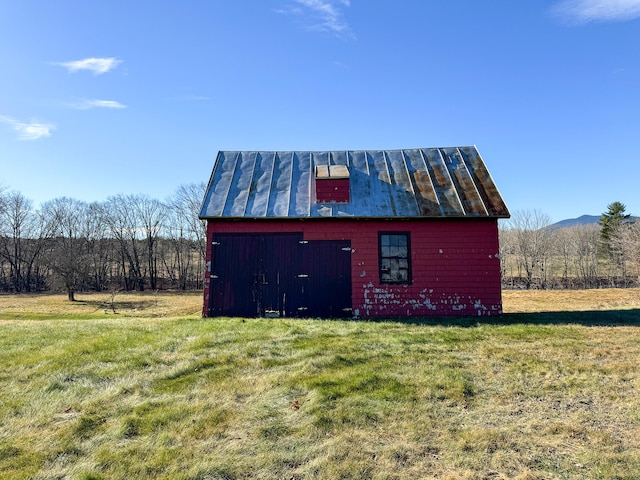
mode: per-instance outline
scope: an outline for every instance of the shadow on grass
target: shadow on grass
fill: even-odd
[[[144,310],[156,306],[157,302],[153,299],[147,299],[149,300],[129,301],[119,301],[117,300],[112,303],[111,301],[89,300],[78,300],[73,304],[78,305],[93,307],[96,311],[101,310],[107,310],[112,311],[114,308],[116,312],[123,310]]]
[[[443,326],[474,327],[482,325],[506,325],[521,324],[544,325],[572,325],[595,326],[640,326],[640,309],[622,310],[574,311],[523,313],[506,313],[500,316],[482,317],[441,317],[431,318],[425,317],[403,318],[378,318],[356,319],[352,321],[381,322],[396,322],[406,324],[433,326]]]

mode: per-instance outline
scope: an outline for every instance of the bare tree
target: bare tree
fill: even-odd
[[[565,228],[558,228],[553,230],[552,235],[556,253],[560,259],[562,272],[561,273],[562,281],[565,286],[569,284],[570,280],[573,276],[572,274],[573,266],[572,257],[574,238],[574,231],[573,227],[567,227]]]
[[[516,257],[516,251],[515,230],[511,228],[508,222],[505,220],[499,222],[499,246],[501,273],[502,282],[506,282],[508,278],[512,288],[514,285],[514,278],[521,276],[521,272],[513,270],[519,266]]]
[[[102,291],[107,285],[111,271],[111,266],[114,260],[115,243],[109,234],[109,228],[104,216],[104,210],[100,204],[96,203],[92,203],[87,206],[84,229],[87,236],[87,246],[88,280],[92,288],[98,291]]]
[[[16,292],[27,292],[44,287],[42,267],[38,262],[47,241],[50,236],[50,225],[40,213],[34,210],[31,200],[18,192],[12,191],[4,196],[3,207],[0,211],[0,255],[8,265],[9,271],[8,275],[11,289]]]
[[[128,197],[132,203],[138,225],[142,232],[144,239],[150,286],[155,291],[158,287],[158,255],[157,246],[158,240],[166,214],[166,208],[164,204],[158,200],[145,196]]]
[[[596,285],[598,274],[598,247],[600,235],[600,229],[598,225],[589,225],[577,226],[573,228],[573,239],[572,256],[574,260],[575,270],[575,274],[581,281],[583,288],[589,288]]]
[[[162,256],[166,274],[172,283],[182,290],[186,290],[188,285],[189,277],[193,262],[194,253],[193,248],[194,243],[190,239],[188,230],[185,228],[185,224],[180,212],[170,206],[167,220],[164,231],[165,243],[165,250]]]
[[[638,265],[639,256],[640,230],[636,222],[630,220],[620,224],[611,229],[609,240],[609,252],[612,258],[613,265],[617,270],[622,280],[623,284],[627,285],[628,279],[628,266],[634,267]]]
[[[521,210],[513,213],[509,223],[514,232],[515,242],[515,250],[519,263],[524,273],[526,289],[532,288],[535,278],[539,278],[539,288],[547,288],[547,262],[549,258],[552,242],[552,231],[548,228],[551,222],[547,215],[537,210]]]
[[[166,210],[163,203],[144,195],[119,195],[114,197],[110,197],[103,206],[104,219],[109,227],[111,234],[117,241],[119,253],[119,259],[125,279],[125,288],[129,290],[135,288],[141,291],[145,289],[145,283],[148,278],[151,289],[156,289],[158,285],[158,258],[157,243],[164,219]]]
[[[196,244],[203,258],[205,257],[206,241],[206,221],[199,219],[200,210],[207,186],[204,182],[200,182],[180,186],[169,200],[168,204],[177,212],[184,221],[191,238]]]
[[[134,209],[132,196],[118,195],[113,197],[109,197],[103,205],[103,217],[109,228],[111,234],[118,244],[118,260],[124,280],[126,290],[137,289],[141,291],[144,290],[145,276],[141,254],[140,230]]]
[[[51,221],[53,241],[49,256],[47,260],[53,271],[62,282],[67,292],[69,301],[75,301],[75,292],[84,285],[88,272],[88,257],[87,250],[89,233],[87,227],[88,205],[81,201],[65,197],[61,197],[47,202],[42,207],[43,214]]]
[[[201,287],[202,272],[204,268],[206,241],[206,223],[198,218],[201,202],[205,189],[205,183],[180,186],[173,196],[168,199],[168,215],[165,234],[170,250],[167,255],[163,256],[166,270],[169,277],[183,290],[188,288],[190,276],[197,289]]]
[[[7,259],[6,256],[1,253],[5,250],[8,239],[5,235],[5,231],[0,224],[0,288],[5,291],[8,291],[10,283],[9,278],[10,264]],[[7,200],[4,193],[6,189],[4,186],[0,185],[0,221],[5,218]]]
[[[631,224],[625,229],[622,240],[623,240],[625,246],[624,248],[629,261],[635,268],[635,274],[640,285],[640,223],[636,221]]]

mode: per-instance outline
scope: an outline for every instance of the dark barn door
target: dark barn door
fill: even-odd
[[[303,241],[301,233],[291,234],[218,234],[214,236],[213,243],[209,316],[238,316],[249,317],[280,316],[351,317],[351,258],[349,241]]]
[[[298,316],[321,317],[350,317],[352,301],[351,280],[351,252],[350,241],[310,241],[301,243],[301,255],[298,279],[299,286],[298,291],[300,296],[296,300],[298,304]]]
[[[299,242],[302,238],[302,234],[271,234],[267,235],[247,234],[219,234],[214,236],[211,279],[210,316],[228,316],[261,317],[267,315],[282,316],[292,313],[287,308],[287,302],[295,288],[295,270]]]

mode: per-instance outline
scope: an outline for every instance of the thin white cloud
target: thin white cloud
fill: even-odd
[[[45,137],[51,136],[51,131],[56,127],[51,124],[33,122],[29,123],[21,122],[8,116],[0,116],[0,122],[10,126],[13,130],[17,132],[19,140],[36,140]]]
[[[88,99],[81,102],[71,105],[75,108],[83,110],[97,108],[122,109],[127,108],[126,105],[120,103],[120,102],[110,100]]]
[[[55,63],[58,65],[65,67],[71,74],[82,70],[92,71],[96,75],[107,73],[117,67],[122,61],[114,57],[110,57],[108,58],[90,58],[74,61]]]
[[[352,30],[344,18],[342,8],[350,6],[350,0],[293,0],[296,4],[277,10],[278,13],[294,15],[302,18],[309,29],[319,31],[330,33],[339,37],[354,37]]]
[[[565,21],[574,24],[583,24],[595,21],[625,21],[640,18],[640,0],[564,0],[556,4],[552,9],[552,13],[556,15]]]

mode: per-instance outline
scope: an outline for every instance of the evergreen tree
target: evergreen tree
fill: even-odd
[[[607,212],[604,212],[601,217],[599,222],[601,226],[601,238],[604,244],[609,244],[612,236],[619,227],[623,224],[629,222],[630,214],[625,214],[626,206],[620,202],[616,201],[607,206]]]
[[[621,226],[631,222],[630,215],[625,213],[626,207],[623,203],[616,201],[607,206],[607,211],[602,214],[599,223],[601,227],[600,238],[602,246],[602,252],[614,260],[620,261],[619,256],[619,248],[615,248],[617,244],[616,240],[620,232]]]

